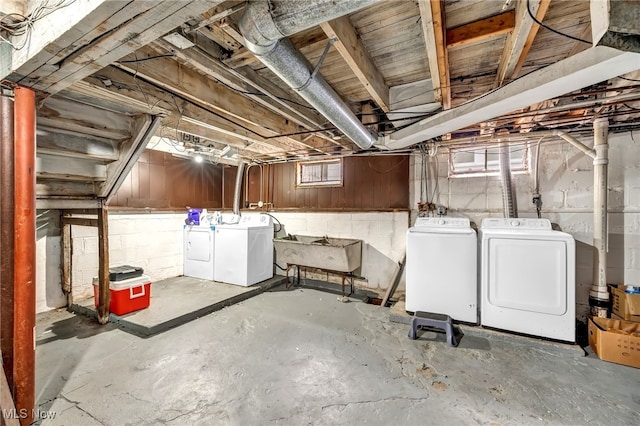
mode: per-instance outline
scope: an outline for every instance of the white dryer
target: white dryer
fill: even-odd
[[[566,233],[552,230],[549,219],[533,219],[512,218],[508,219],[483,219],[480,231],[481,325],[570,342],[575,342],[575,242],[573,237]]]
[[[472,323],[477,323],[478,319],[477,249],[477,239],[475,230],[471,227],[469,219],[444,217],[442,218],[418,218],[414,227],[409,229],[407,235],[406,282],[406,310],[415,312],[419,311],[449,315],[454,320]]]
[[[214,280],[214,265],[215,235],[214,233],[215,227],[208,224],[204,225],[185,225],[183,231],[183,242],[184,246],[183,259],[183,276],[210,280]]]
[[[222,224],[216,225],[215,232],[216,243],[215,248],[215,267],[214,280],[216,281],[243,286],[249,286],[273,277],[273,224],[270,216],[262,214],[241,215],[239,222],[234,224]]]

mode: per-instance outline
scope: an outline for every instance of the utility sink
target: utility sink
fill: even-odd
[[[289,236],[273,239],[276,252],[276,257],[279,263],[286,263],[290,265],[296,265],[347,273],[352,272],[361,266],[362,248],[362,241],[355,239],[335,238],[323,236],[287,235]]]

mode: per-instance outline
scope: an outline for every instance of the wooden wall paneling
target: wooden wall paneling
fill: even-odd
[[[156,164],[153,161],[149,163],[149,176],[150,174],[149,186],[150,190],[149,195],[149,199],[157,201],[166,201],[166,168],[163,163],[162,165]]]

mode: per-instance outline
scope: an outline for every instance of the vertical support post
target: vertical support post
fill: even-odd
[[[0,96],[0,254],[0,350],[2,354],[2,360],[9,387],[12,393],[14,388],[13,364],[14,354],[13,338],[14,330],[14,212],[14,104],[9,96]]]
[[[98,240],[99,262],[99,269],[98,273],[99,279],[99,302],[97,310],[97,319],[100,324],[106,324],[109,320],[110,293],[109,290],[109,255],[108,232],[108,209],[102,200],[101,208],[98,211]]]
[[[61,213],[61,220],[62,230],[61,234],[62,240],[62,251],[61,249],[62,265],[61,276],[62,290],[67,298],[67,306],[71,306],[73,302],[71,281],[72,259],[71,225],[64,220],[64,210]]]
[[[592,291],[597,293],[595,298],[598,299],[608,301],[609,297],[607,289],[607,257],[608,235],[607,217],[608,211],[608,119],[604,118],[598,118],[593,122],[594,130],[594,149],[596,154],[593,161],[594,169],[594,237],[593,235],[594,257],[593,284]]]
[[[18,86],[15,90],[15,104],[14,127],[15,141],[14,150],[15,172],[14,255],[14,287],[14,373],[15,389],[14,398],[18,412],[26,411],[26,416],[20,418],[21,425],[30,425],[33,421],[33,411],[35,403],[35,253],[36,233],[35,214],[35,152],[36,148],[35,115],[35,91]]]

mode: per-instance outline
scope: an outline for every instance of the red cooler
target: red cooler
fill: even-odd
[[[150,305],[150,295],[151,281],[150,277],[146,275],[119,281],[110,281],[110,312],[116,315],[123,315],[146,308]],[[97,279],[96,277],[93,284],[95,304],[97,308],[99,302],[99,295]]]

